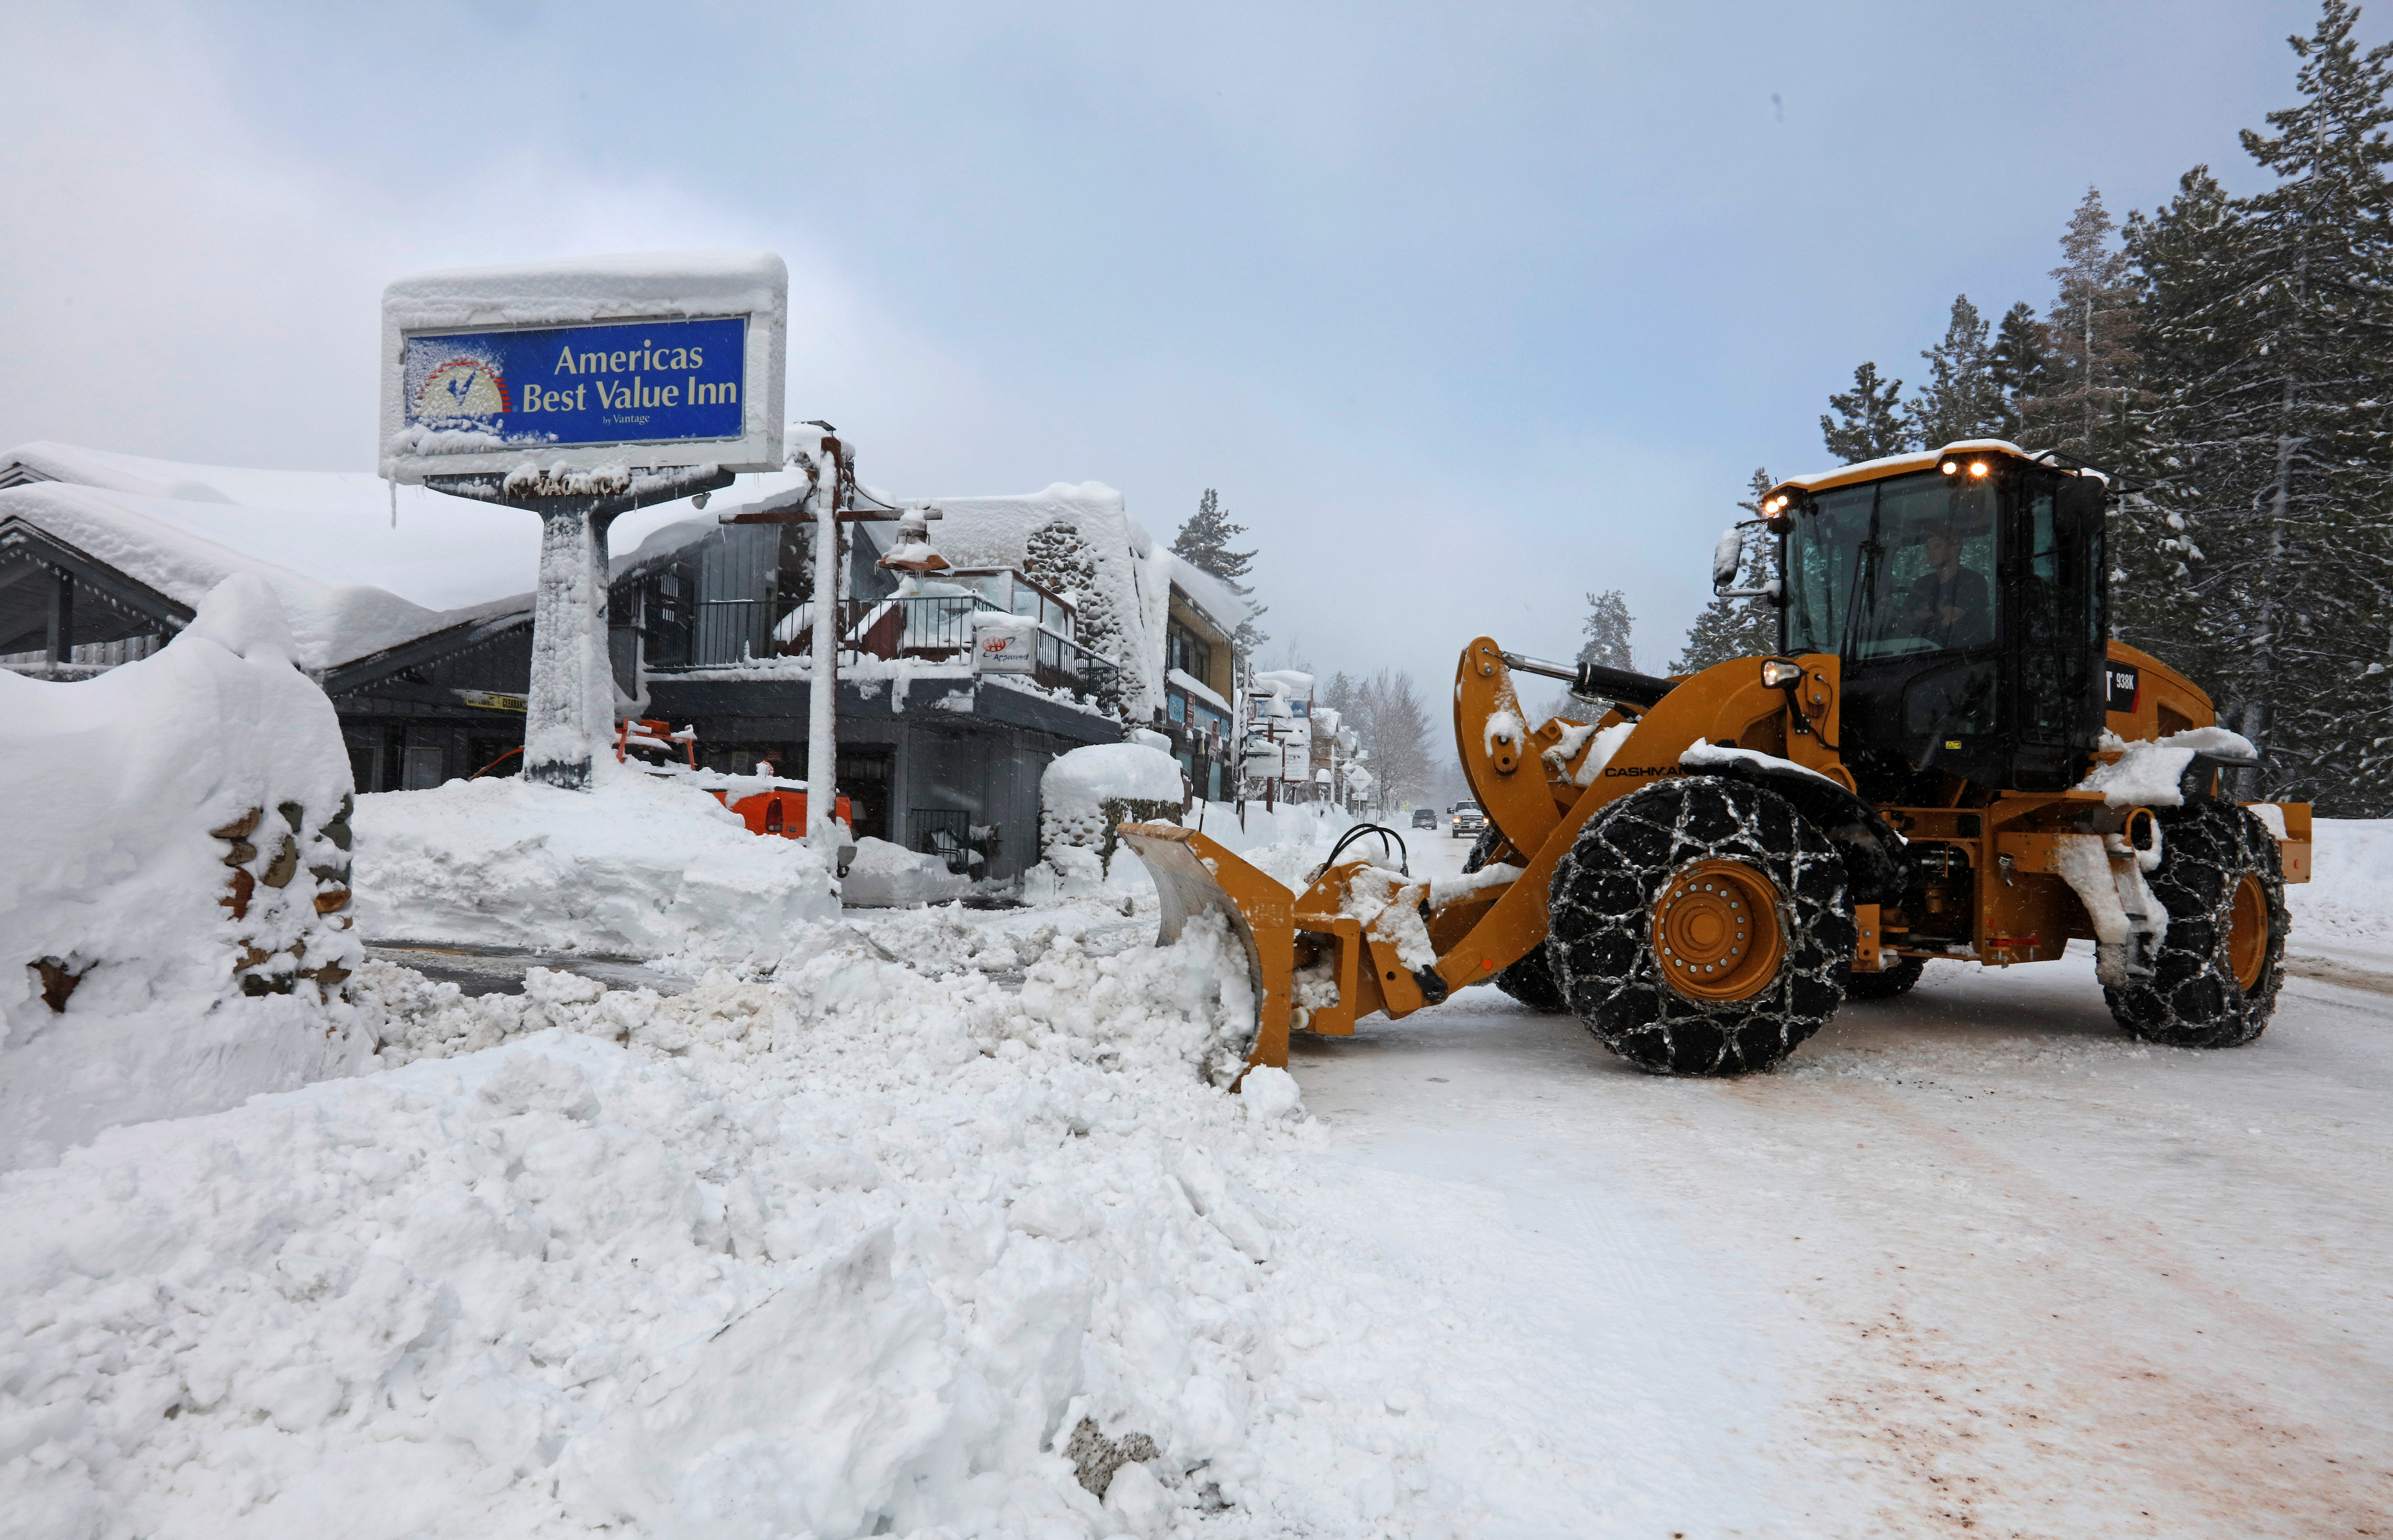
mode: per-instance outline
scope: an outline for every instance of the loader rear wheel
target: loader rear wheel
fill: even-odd
[[[1918,981],[1924,970],[1925,959],[1917,957],[1903,957],[1894,967],[1876,972],[1852,972],[1847,986],[1847,998],[1851,999],[1873,1000],[1893,998],[1908,992]]]
[[[1742,781],[1692,776],[1655,784],[1619,801],[1588,824],[1559,865],[1550,889],[1549,950],[1569,1007],[1606,1047],[1652,1073],[1723,1076],[1771,1068],[1829,1021],[1843,1002],[1857,931],[1848,905],[1845,865],[1838,848],[1775,793]]]
[[[2155,813],[2162,833],[2162,861],[2147,882],[2168,914],[2168,928],[2153,960],[2153,977],[2104,990],[2114,1018],[2130,1036],[2172,1046],[2208,1048],[2241,1046],[2259,1037],[2270,1019],[2282,979],[2282,958],[2288,927],[2280,855],[2275,839],[2255,816],[2235,803],[2206,797]]]
[[[1495,974],[1492,981],[1498,989],[1520,1003],[1540,1012],[1560,1012],[1569,1009],[1543,942],[1522,958]],[[1463,870],[1468,873],[1482,869],[1505,840],[1492,825],[1482,832],[1465,861]]]

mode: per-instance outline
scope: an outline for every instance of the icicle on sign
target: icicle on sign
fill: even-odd
[[[733,252],[588,258],[555,266],[477,268],[422,275],[391,283],[384,295],[383,473],[398,481],[563,464],[570,471],[711,464],[726,471],[778,469],[787,279],[783,263],[771,254]]]

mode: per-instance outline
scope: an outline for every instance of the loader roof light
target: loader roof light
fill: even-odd
[[[1959,469],[1958,463],[1947,461],[1940,467],[1944,475],[1950,476],[1956,475]]]
[[[1989,474],[1989,464],[1983,461],[1971,462],[1969,468],[1969,475],[1974,477],[1983,477]]]

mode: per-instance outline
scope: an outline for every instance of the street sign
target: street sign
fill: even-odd
[[[787,276],[779,257],[761,253],[687,253],[575,259],[548,265],[464,269],[399,280],[385,289],[381,474],[399,482],[562,467],[568,473],[712,465],[725,472],[780,469]]]

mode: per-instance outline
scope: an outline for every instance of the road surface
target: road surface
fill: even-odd
[[[1488,988],[1346,1040],[1299,1037],[1290,1067],[1328,1129],[1314,1220],[1355,1236],[1442,1305],[1419,1351],[1430,1411],[1444,1417],[1434,1481],[1479,1494],[1486,1533],[2262,1535],[2393,1534],[2393,1011],[2386,994],[2308,978],[2290,979],[2273,1027],[2249,1048],[2207,1053],[2136,1045],[2112,1025],[2086,956],[2000,972],[1935,962],[1909,998],[1849,1008],[1779,1073],[1723,1082],[1652,1079],[1610,1056],[1570,1017],[1533,1014]],[[1415,872],[1459,866],[1460,842],[1423,842]]]

